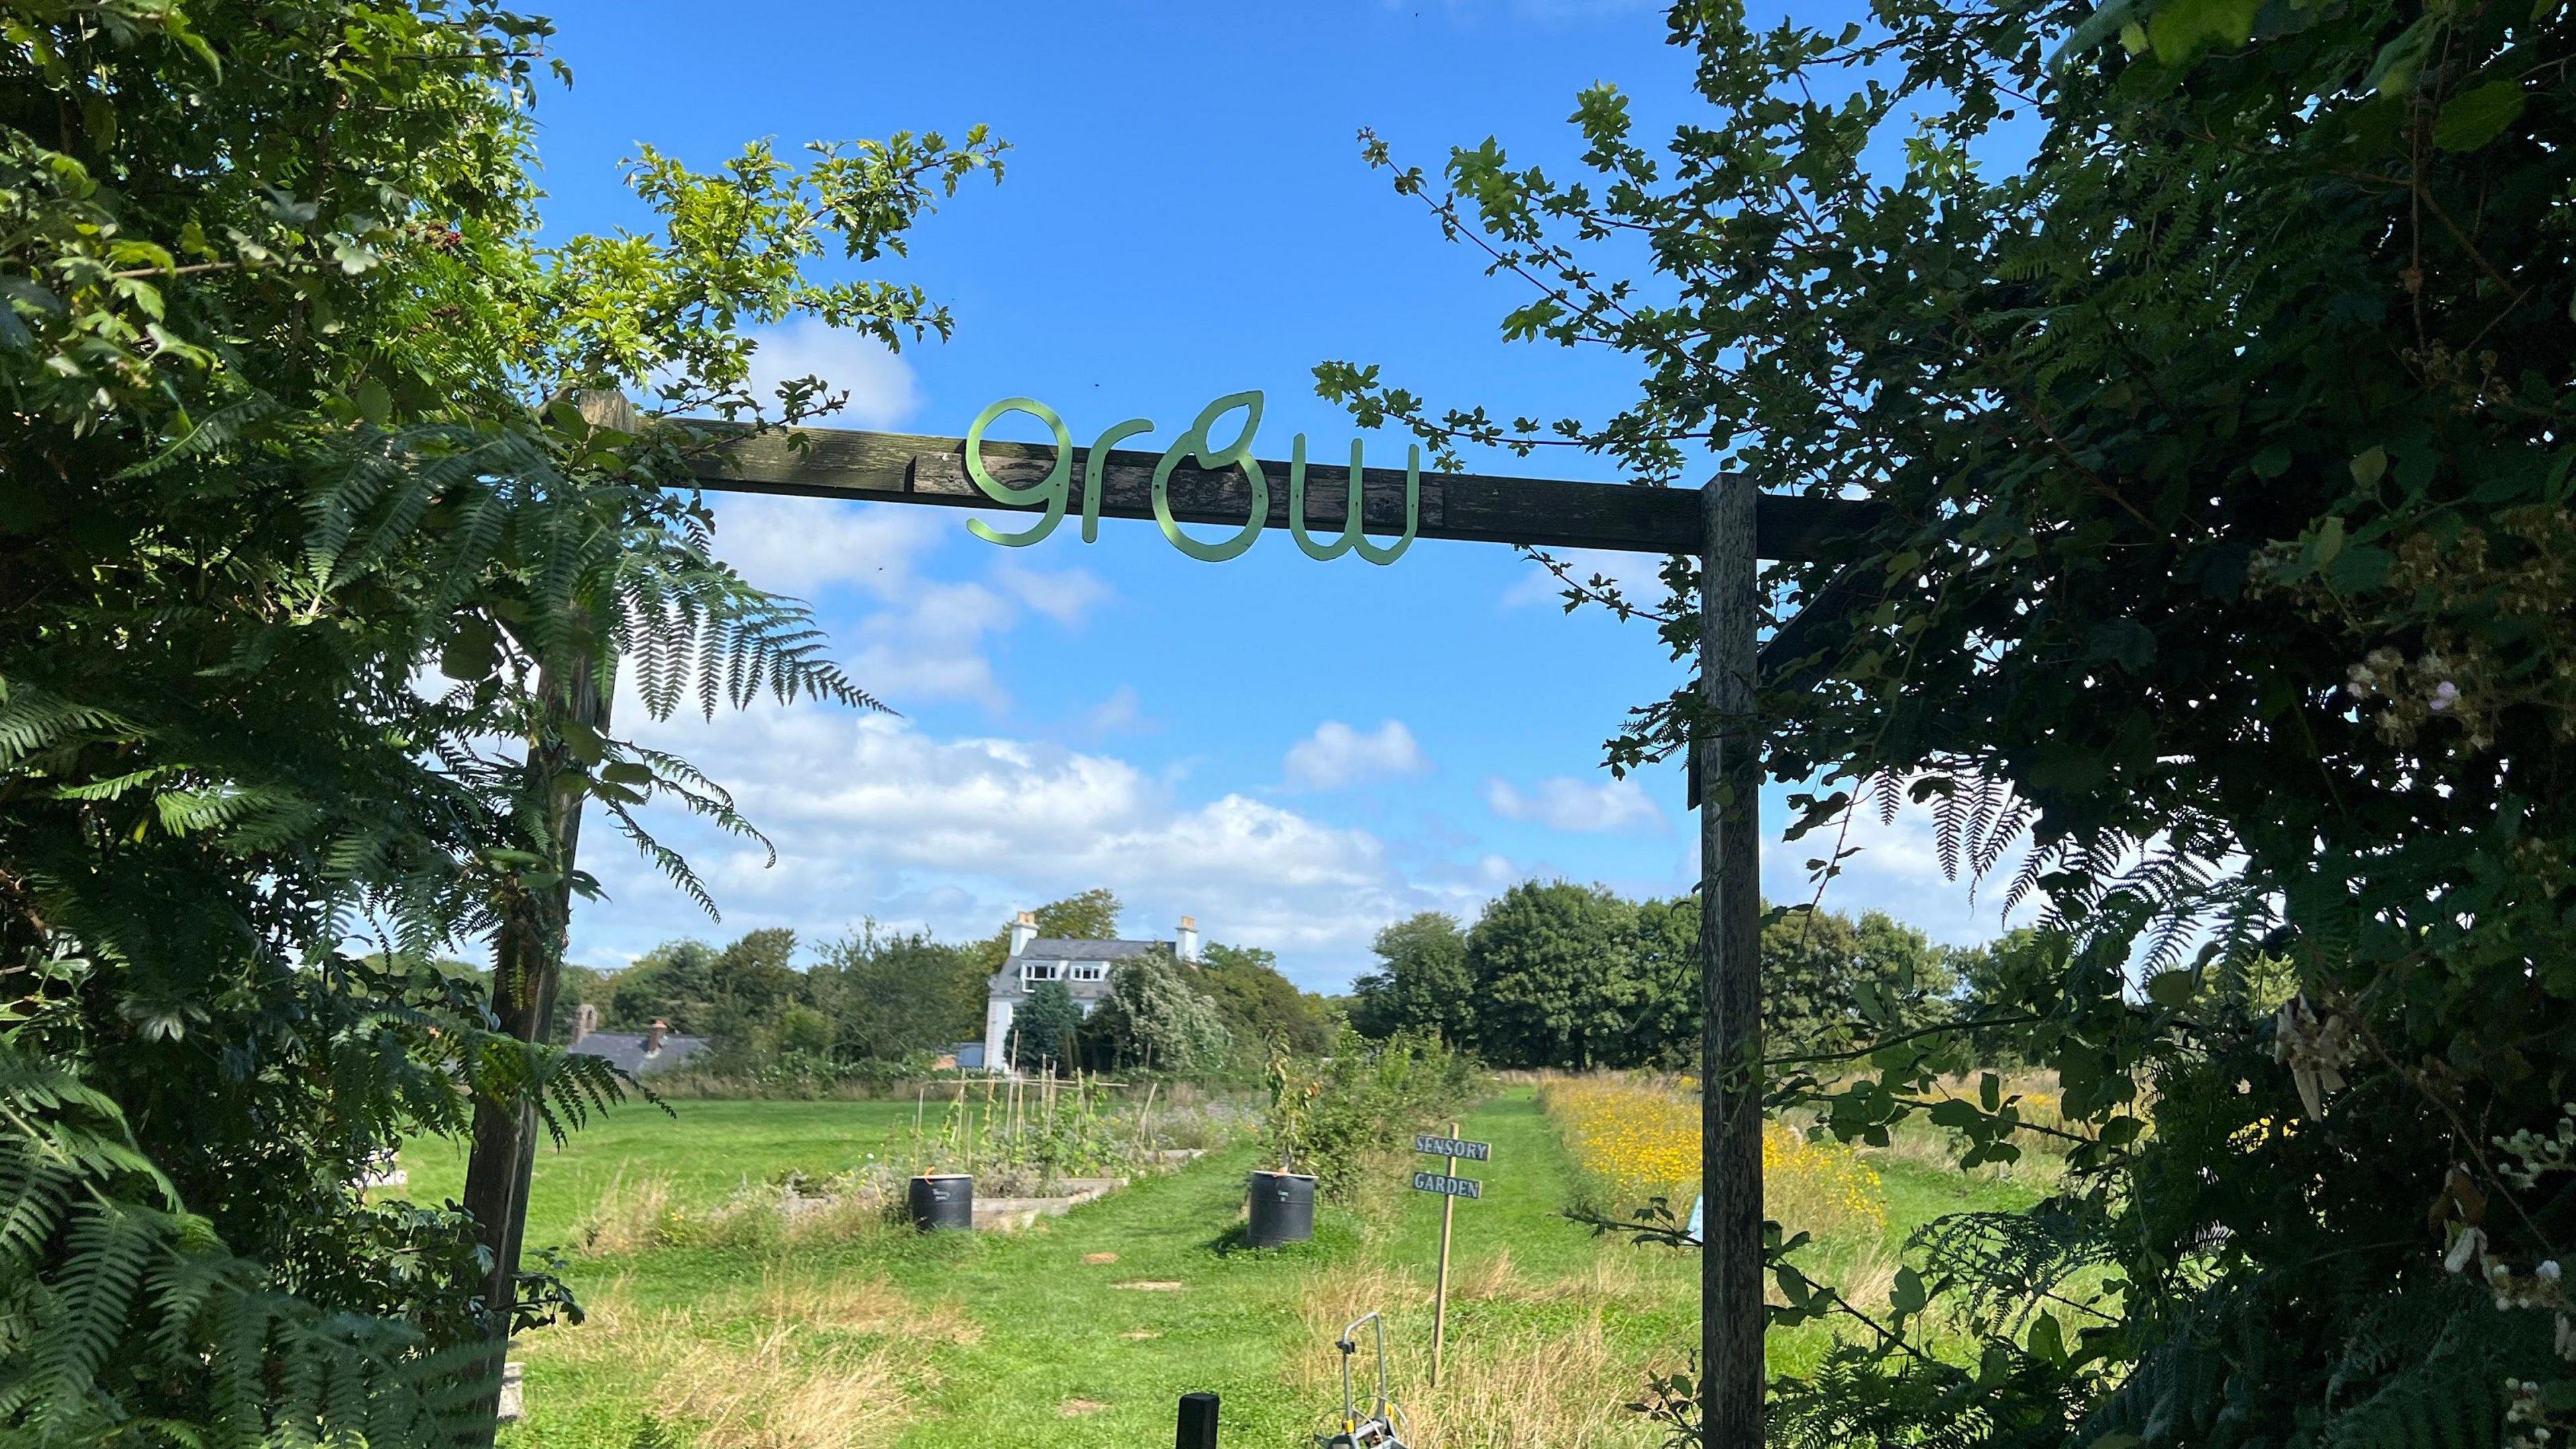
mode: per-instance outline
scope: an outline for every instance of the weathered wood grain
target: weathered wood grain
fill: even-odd
[[[1421,479],[1417,537],[1646,553],[1698,553],[1703,546],[1701,490],[1425,471]],[[966,474],[962,438],[811,428],[751,436],[704,449],[695,460],[696,481],[711,490],[879,500],[1012,511],[980,494]],[[1810,558],[1827,538],[1865,529],[1875,515],[1870,505],[1844,500],[1758,495],[1753,525],[1761,557]],[[1183,465],[1171,477],[1172,512],[1185,523],[1240,526],[1249,514],[1250,486],[1238,470],[1209,471]],[[1160,452],[1112,450],[1104,466],[1101,517],[1151,520],[1151,477]],[[1347,518],[1348,467],[1320,456],[1309,459],[1304,517],[1310,533],[1337,538]],[[1381,541],[1403,532],[1404,471],[1368,466],[1362,473],[1362,525]],[[1052,446],[986,440],[982,456],[996,481],[1022,487],[1043,479],[1055,455]],[[1270,498],[1268,527],[1289,527],[1289,464],[1283,460],[1262,460]],[[1075,447],[1068,512],[1077,514],[1089,449]]]
[[[1761,1101],[1759,810],[1761,728],[1756,713],[1756,643],[1764,612],[1755,559],[1742,540],[1753,522],[1754,490],[1748,479],[1729,476],[1705,495],[1701,676],[1704,715],[1697,736],[1702,858],[1702,1363],[1701,1402],[1704,1443],[1714,1449],[1760,1449],[1764,1442],[1764,1202]]]

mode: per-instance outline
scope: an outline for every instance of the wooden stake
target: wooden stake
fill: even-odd
[[[1446,1289],[1449,1275],[1455,1196],[1444,1192],[1442,1196],[1442,1221],[1435,1293],[1434,1341],[1430,1385],[1436,1390],[1441,1380],[1445,1343]],[[1457,1157],[1448,1156],[1443,1174],[1452,1179],[1456,1176]],[[1454,1141],[1458,1136],[1462,1124],[1453,1120],[1447,1136]]]
[[[1754,688],[1761,609],[1755,541],[1756,490],[1750,477],[1728,473],[1706,489],[1700,676],[1706,713],[1697,754],[1702,856],[1702,1094],[1701,1399],[1703,1443],[1709,1449],[1759,1449],[1764,1444],[1763,1192],[1761,1142],[1758,805],[1760,740]]]

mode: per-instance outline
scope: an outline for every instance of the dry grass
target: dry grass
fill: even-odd
[[[591,1207],[576,1221],[574,1237],[585,1251],[617,1255],[645,1250],[659,1243],[666,1224],[678,1207],[673,1199],[673,1179],[667,1174],[647,1173],[630,1176],[625,1165],[620,1165]]]
[[[691,1309],[640,1310],[623,1280],[595,1299],[586,1324],[535,1336],[526,1347],[529,1361],[605,1371],[633,1382],[628,1396],[656,1418],[685,1426],[696,1449],[862,1449],[890,1441],[906,1420],[914,1386],[929,1379],[922,1355],[931,1344],[973,1342],[982,1330],[953,1305],[919,1306],[883,1282],[870,1280],[790,1281],[771,1275],[760,1285]]]
[[[1538,1281],[1521,1273],[1505,1252],[1463,1268],[1452,1281],[1453,1303],[1547,1303],[1571,1306],[1579,1315],[1571,1325],[1510,1324],[1451,1339],[1440,1388],[1429,1388],[1429,1285],[1419,1273],[1378,1264],[1350,1263],[1319,1271],[1302,1286],[1297,1310],[1317,1351],[1299,1355],[1293,1372],[1300,1395],[1321,1402],[1339,1402],[1341,1357],[1329,1346],[1348,1322],[1374,1309],[1388,1312],[1389,1388],[1411,1426],[1405,1441],[1417,1449],[1624,1449],[1654,1443],[1654,1433],[1623,1407],[1639,1394],[1651,1365],[1626,1358],[1611,1345],[1601,1326],[1602,1306],[1641,1289],[1655,1272],[1646,1259],[1604,1254],[1591,1272],[1564,1280]],[[1374,1340],[1363,1340],[1354,1380],[1363,1395],[1374,1378]]]
[[[632,1175],[621,1165],[590,1209],[576,1222],[574,1236],[584,1252],[602,1255],[629,1254],[667,1247],[812,1247],[856,1240],[884,1231],[888,1223],[886,1201],[880,1192],[860,1186],[824,1199],[792,1198],[782,1188],[748,1188],[713,1209],[696,1209],[678,1200],[670,1175],[646,1172]]]

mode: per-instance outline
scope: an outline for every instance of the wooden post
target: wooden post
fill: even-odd
[[[1455,1195],[1443,1192],[1442,1197],[1442,1220],[1435,1293],[1435,1317],[1433,1351],[1430,1385],[1436,1389],[1441,1380],[1445,1342],[1446,1288],[1449,1274]],[[1447,1156],[1444,1176],[1456,1177],[1457,1157]],[[1453,1120],[1447,1137],[1457,1139],[1462,1124]]]
[[[1754,680],[1761,609],[1755,541],[1755,485],[1745,474],[1727,473],[1706,488],[1700,682],[1707,714],[1697,753],[1702,857],[1702,1312],[1701,1442],[1709,1449],[1760,1449],[1764,1442],[1763,1195],[1761,1141],[1758,806],[1760,733],[1755,714]]]
[[[557,788],[571,762],[560,743],[532,748],[527,764],[527,788],[541,804],[541,815],[560,852],[555,866],[566,878],[544,894],[519,901],[506,913],[496,937],[493,1009],[503,1032],[525,1043],[546,1041],[559,983],[571,898],[570,882],[581,822],[581,796]],[[462,1201],[488,1258],[482,1288],[487,1334],[495,1349],[486,1369],[492,1388],[475,1431],[477,1442],[488,1444],[497,1431],[498,1387],[511,1329],[510,1318],[523,1244],[525,1212],[538,1130],[535,1101],[530,1097],[511,1103],[477,1101]],[[538,695],[550,708],[560,706],[568,719],[602,732],[608,727],[609,699],[584,652],[567,662],[542,668]]]

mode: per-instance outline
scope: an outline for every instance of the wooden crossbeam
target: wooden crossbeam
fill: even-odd
[[[1418,537],[1646,553],[1699,554],[1706,546],[1701,490],[1553,479],[1425,472],[1420,476]],[[695,478],[704,489],[1007,510],[977,490],[965,470],[962,438],[802,427],[719,442],[696,457]],[[1755,500],[1755,546],[1759,557],[1795,560],[1813,557],[1825,540],[1868,527],[1873,507],[1857,501],[1763,494]],[[1238,470],[1208,471],[1183,465],[1169,481],[1172,513],[1186,523],[1240,526],[1250,510],[1250,486]],[[1103,518],[1152,519],[1151,480],[1159,452],[1112,450],[1105,466],[1099,513]],[[1307,470],[1306,525],[1318,535],[1337,537],[1347,517],[1349,468],[1311,458]],[[1362,472],[1362,522],[1372,535],[1388,538],[1404,530],[1404,470],[1369,467]],[[990,476],[1017,488],[1041,481],[1055,457],[1053,447],[986,439],[981,452]],[[1271,502],[1268,527],[1288,527],[1288,463],[1263,461]],[[1077,513],[1089,449],[1075,448],[1071,512]]]

